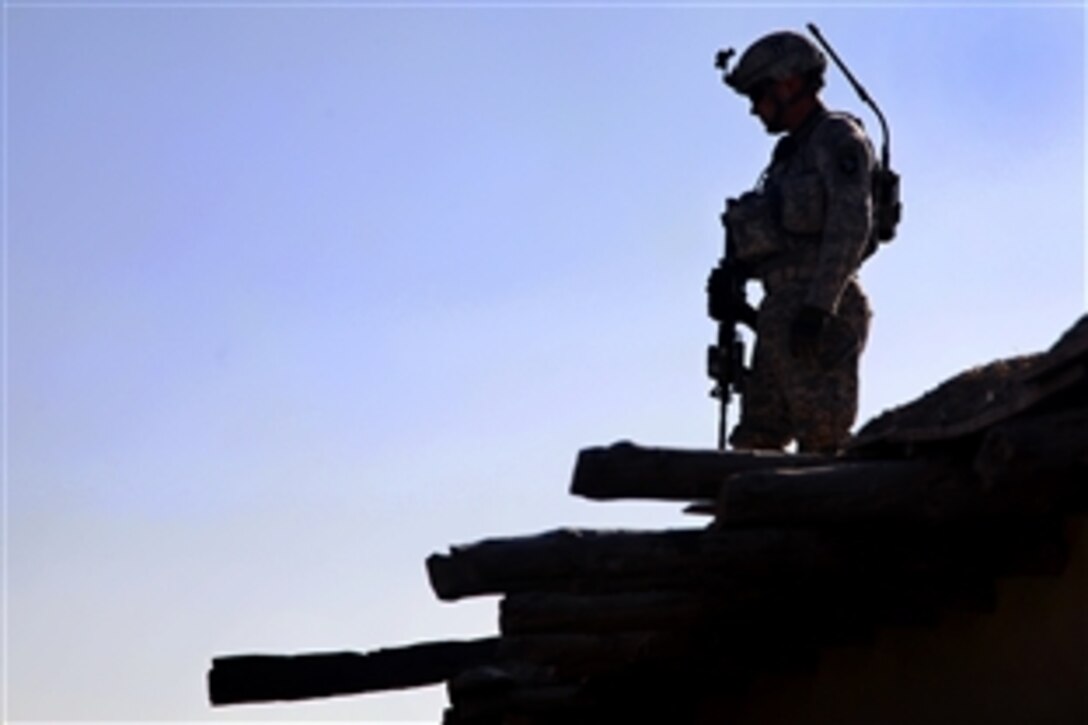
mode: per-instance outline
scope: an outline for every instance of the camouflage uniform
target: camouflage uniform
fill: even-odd
[[[758,191],[750,195],[751,206],[761,210],[750,216],[767,234],[749,233],[753,224],[744,222],[743,209],[733,209],[729,215],[739,220],[738,251],[750,264],[765,293],[758,310],[757,337],[750,377],[746,381],[741,420],[729,440],[735,448],[782,448],[795,438],[805,451],[835,451],[846,441],[857,412],[859,356],[866,340],[871,312],[855,275],[864,255],[872,229],[871,175],[876,164],[871,144],[856,119],[818,107],[800,127],[780,141]],[[805,305],[830,313],[815,357],[793,356],[790,347],[791,324]]]

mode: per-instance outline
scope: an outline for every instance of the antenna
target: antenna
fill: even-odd
[[[870,107],[877,117],[881,126],[883,138],[880,167],[874,171],[873,182],[874,200],[876,204],[875,217],[875,234],[864,256],[870,255],[875,249],[878,242],[889,241],[895,237],[896,229],[901,217],[902,205],[900,201],[900,176],[892,170],[890,164],[890,134],[885,117],[868,93],[830,46],[814,23],[808,23],[807,28],[843,73],[862,101]]]
[[[810,22],[806,27],[832,59],[850,83],[861,100],[871,108],[877,117],[882,130],[883,142],[881,153],[882,157],[882,167],[890,170],[890,134],[886,120],[882,112],[865,89],[853,75],[831,46],[827,42],[816,25]]]

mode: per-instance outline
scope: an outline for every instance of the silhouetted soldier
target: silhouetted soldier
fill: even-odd
[[[763,37],[745,51],[724,82],[751,101],[751,113],[759,118],[769,134],[782,135],[756,189],[728,202],[725,216],[738,260],[765,289],[756,318],[757,336],[750,375],[745,379],[741,420],[728,439],[735,449],[782,449],[795,439],[801,452],[833,453],[844,445],[857,413],[859,357],[867,338],[871,312],[855,275],[874,237],[873,177],[878,168],[871,143],[855,116],[827,110],[818,96],[827,65],[824,53],[804,35],[784,30]],[[709,288],[712,309],[728,293],[712,273]]]

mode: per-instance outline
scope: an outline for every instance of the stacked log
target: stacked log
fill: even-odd
[[[1088,396],[1085,391],[1088,328],[1082,323],[1050,353],[973,370],[930,394],[925,403],[883,416],[876,429],[840,457],[653,449],[625,443],[582,451],[575,468],[570,492],[597,501],[629,499],[687,502],[690,510],[712,516],[709,527],[655,532],[556,530],[533,536],[485,540],[429,557],[427,567],[435,593],[444,600],[500,593],[500,656],[511,669],[535,667],[532,683],[509,677],[504,696],[486,711],[526,722],[685,721],[676,711],[659,718],[663,707],[698,699],[700,690],[728,681],[741,690],[758,673],[813,664],[819,651],[833,644],[864,641],[886,626],[933,626],[949,610],[993,611],[999,577],[1057,575],[1066,563],[1070,514],[1088,511]],[[499,718],[462,720],[458,698],[452,698],[447,722],[504,722]],[[549,692],[547,708],[530,706],[536,692]]]
[[[826,646],[867,641],[887,627],[932,626],[949,610],[993,611],[1001,577],[1057,575],[1066,563],[1074,516],[1088,511],[1088,316],[1046,353],[968,370],[910,405],[876,418],[840,457],[644,448],[627,442],[580,452],[571,484],[572,494],[600,501],[627,499],[679,502],[710,520],[704,525],[660,531],[558,529],[528,536],[486,539],[434,554],[425,563],[433,591],[444,602],[482,595],[499,595],[498,636],[471,642],[436,643],[361,655],[337,653],[299,658],[247,657],[218,659],[211,675],[212,700],[220,703],[339,694],[447,682],[450,702],[444,722],[453,724],[692,721],[703,693],[731,688],[741,694],[754,678],[783,669],[812,668]]]

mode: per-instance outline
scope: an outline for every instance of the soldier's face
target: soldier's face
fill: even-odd
[[[770,81],[761,84],[754,88],[748,95],[751,102],[750,114],[758,116],[768,133],[773,134],[781,133],[786,130],[783,117],[784,105],[781,97],[781,83]]]

